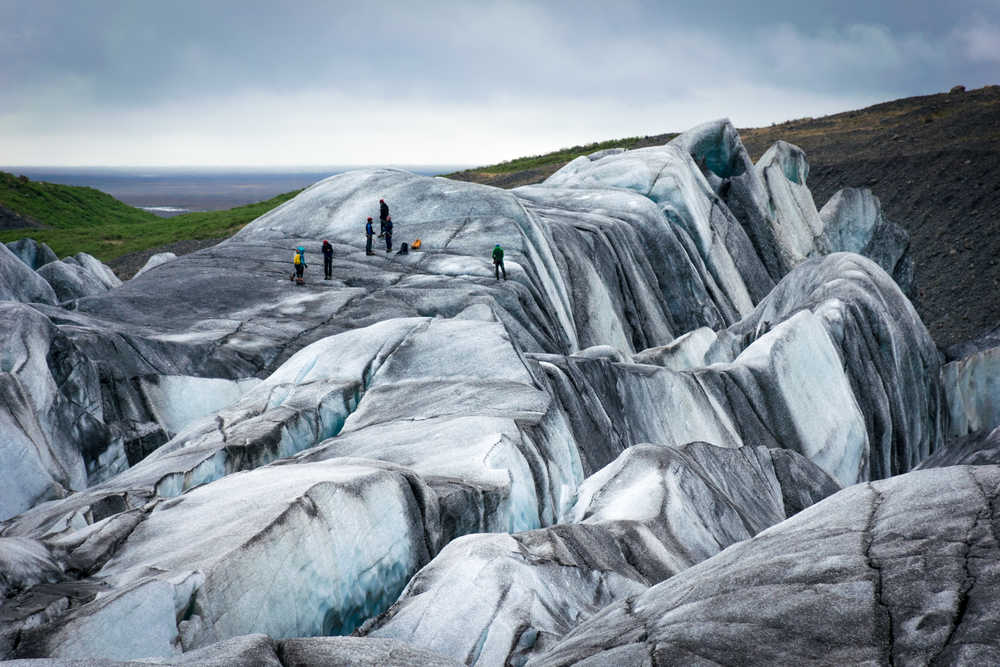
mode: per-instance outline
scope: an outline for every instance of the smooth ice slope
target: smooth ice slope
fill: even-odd
[[[695,442],[680,448],[646,445],[635,446],[582,484],[572,523],[514,535],[471,535],[455,540],[413,578],[397,603],[366,630],[365,636],[393,638],[446,655],[468,664],[519,664],[556,643],[568,630],[610,603],[636,594],[722,549],[786,518],[783,488],[809,491],[803,507],[838,490],[838,486],[815,466],[796,454],[759,448],[728,449]]]
[[[172,260],[176,259],[177,255],[171,252],[163,252],[152,255],[133,277],[136,277],[155,267]]]
[[[427,492],[410,472],[372,461],[353,460],[266,468],[218,481],[153,508],[101,570],[100,577],[116,591],[114,598],[129,596],[148,609],[170,610],[153,617],[140,613],[125,615],[120,604],[108,604],[105,596],[70,612],[57,629],[29,632],[18,651],[72,658],[104,655],[123,659],[159,654],[166,645],[176,650],[200,647],[219,639],[258,630],[277,638],[345,632],[392,600],[414,571],[428,560],[438,537],[437,516],[421,497]],[[96,644],[113,623],[117,634],[132,637],[125,646],[98,648]]]
[[[194,421],[220,411],[235,403],[260,381],[255,378],[248,378],[236,381],[206,377],[172,376],[146,376],[140,380],[145,395],[149,402],[151,411],[166,432],[170,434],[177,434]]]
[[[575,628],[560,644],[531,662],[538,665],[599,664],[686,664],[697,661],[725,664],[735,659],[754,664],[801,664],[818,660],[832,664],[989,664],[1000,660],[1000,621],[993,602],[1000,591],[1000,548],[992,527],[1000,483],[1000,468],[988,466],[947,468],[915,472],[889,480],[854,486],[626,601],[615,603]]]
[[[5,399],[0,405],[0,421],[3,425],[0,449],[3,453],[5,480],[0,486],[0,519],[5,519],[26,510],[41,500],[63,496],[68,489],[84,489],[88,483],[84,452],[105,438],[106,433],[91,415],[100,412],[100,390],[96,371],[51,321],[27,305],[11,302],[0,302],[0,374],[0,387]]]

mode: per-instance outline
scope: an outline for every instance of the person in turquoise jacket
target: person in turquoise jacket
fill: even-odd
[[[507,279],[504,263],[504,251],[498,243],[492,251],[492,255],[495,271],[496,278],[498,281],[502,270],[504,280]]]
[[[297,284],[304,284],[304,270],[307,265],[305,259],[305,248],[299,245],[293,257],[293,264],[295,272],[293,277]]]

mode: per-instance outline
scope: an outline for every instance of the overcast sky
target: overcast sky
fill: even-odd
[[[482,164],[596,140],[685,129],[702,121],[728,116],[739,126],[759,126],[803,116],[819,116],[900,97],[1000,83],[1000,0],[830,0],[761,0],[757,2],[606,2],[364,2],[184,0],[0,0],[0,165],[285,165]]]

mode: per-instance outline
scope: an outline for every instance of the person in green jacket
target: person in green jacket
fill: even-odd
[[[507,279],[504,263],[504,251],[498,243],[492,251],[492,255],[495,271],[496,278],[498,281],[502,270],[504,280]]]

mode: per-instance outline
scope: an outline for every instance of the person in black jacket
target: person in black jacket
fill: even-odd
[[[385,234],[386,222],[389,217],[389,208],[384,199],[380,199],[380,232],[379,237],[382,238]]]
[[[322,246],[322,252],[324,260],[324,279],[329,281],[332,277],[332,266],[333,250],[331,245],[328,240],[324,240]]]
[[[375,254],[372,250],[373,226],[371,217],[368,216],[365,229],[366,237],[366,255],[373,255]]]
[[[392,242],[393,224],[391,218],[391,216],[387,216],[384,225],[385,232],[386,250],[388,252],[390,252],[392,248]]]

